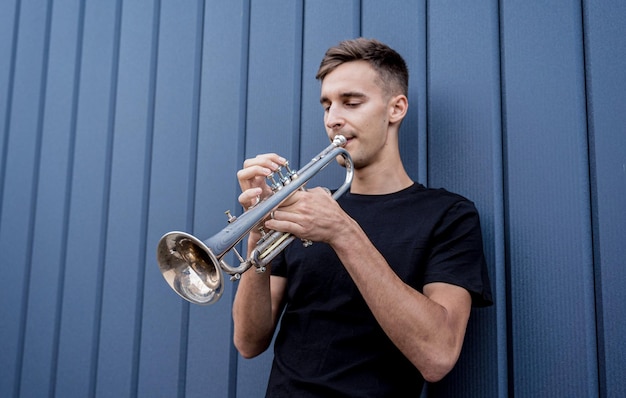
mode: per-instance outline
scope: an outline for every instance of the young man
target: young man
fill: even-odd
[[[355,171],[350,191],[336,201],[322,188],[298,191],[265,222],[266,228],[291,233],[300,238],[316,242],[308,248],[296,241],[273,260],[269,273],[246,272],[240,280],[233,307],[234,344],[245,358],[255,357],[269,347],[280,318],[280,328],[274,346],[275,354],[267,391],[269,397],[381,397],[418,396],[424,381],[438,381],[454,367],[460,353],[472,304],[482,306],[491,304],[491,295],[483,253],[479,217],[473,204],[461,196],[439,189],[428,189],[410,179],[401,162],[398,141],[399,128],[408,108],[408,72],[403,58],[389,47],[375,40],[358,39],[343,42],[327,51],[318,72],[325,125],[329,139],[340,133],[348,139],[346,149],[352,157]],[[242,189],[239,201],[245,209],[271,193],[264,178],[286,160],[276,154],[264,154],[245,161],[237,176]],[[252,232],[248,245],[251,251],[260,236]]]

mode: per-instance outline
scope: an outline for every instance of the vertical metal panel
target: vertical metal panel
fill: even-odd
[[[113,131],[110,192],[104,261],[100,337],[98,342],[97,371],[95,394],[99,396],[130,396],[136,392],[137,384],[138,344],[140,336],[142,286],[146,251],[145,230],[147,215],[150,147],[151,149],[154,85],[155,35],[157,27],[155,23],[156,9],[153,1],[127,2],[122,3],[120,27],[119,69],[116,84],[115,117]]]
[[[617,397],[626,395],[626,381],[623,376],[626,365],[626,346],[624,338],[626,334],[626,314],[625,310],[626,292],[624,285],[626,278],[624,232],[626,221],[626,115],[626,26],[623,21],[626,14],[626,4],[622,1],[585,1],[584,6],[585,24],[584,31],[587,83],[587,98],[589,131],[590,137],[594,247],[596,275],[596,299],[598,311],[598,319],[600,374],[600,396]]]
[[[42,135],[38,184],[37,188],[31,268],[31,277],[29,283],[20,389],[21,396],[45,396],[54,389],[55,381],[61,289],[60,279],[63,270],[68,207],[67,192],[69,185],[68,175],[73,144],[76,101],[75,95],[77,64],[77,46],[82,14],[80,4],[76,1],[54,2],[51,12],[51,25],[49,37],[49,52],[45,93],[45,106],[43,113]]]
[[[260,153],[275,152],[283,156],[295,164],[299,164],[298,151],[300,120],[300,97],[303,5],[301,1],[273,0],[262,3],[250,2],[250,24],[246,132],[245,157],[253,157]],[[254,359],[239,362],[237,376],[237,396],[244,397],[263,395],[264,393],[271,362],[273,349],[269,348],[265,353]]]
[[[194,220],[194,234],[202,239],[208,238],[226,226],[227,220],[224,211],[230,209],[235,216],[241,213],[241,208],[237,201],[239,190],[235,172],[242,166],[245,131],[245,111],[248,45],[248,2],[244,0],[223,3],[217,0],[205,3],[199,130],[196,171],[197,175]],[[221,300],[209,307],[190,306],[190,315],[186,396],[193,397],[210,396],[235,397],[237,357],[232,342],[231,300],[235,285],[225,273],[224,278],[225,291]],[[228,255],[226,260],[233,264],[234,258]]]
[[[532,3],[504,3],[502,10],[506,131],[507,191],[507,223],[510,269],[510,307],[512,347],[513,394],[521,396],[595,396],[598,392],[595,325],[588,181],[581,11],[580,3],[574,1],[539,5]]]
[[[160,2],[159,33],[154,112],[153,142],[151,160],[149,206],[146,247],[144,285],[139,366],[138,396],[184,396],[187,360],[189,304],[173,298],[171,289],[165,284],[156,264],[155,252],[158,239],[168,230],[192,231],[198,121],[202,26],[203,11],[202,2],[174,1]]]
[[[16,15],[16,29],[14,57],[10,57],[9,72],[11,97],[6,99],[7,109],[0,111],[5,119],[3,126],[3,154],[0,180],[3,194],[0,204],[0,247],[3,273],[7,278],[7,282],[0,292],[0,367],[0,395],[10,395],[19,393],[24,344],[24,337],[29,280],[31,274],[32,258],[31,254],[37,181],[39,173],[43,102],[45,97],[50,5],[26,1],[17,5]]]
[[[255,2],[251,2],[250,25],[247,114],[246,156],[252,156],[266,152],[277,152],[294,163],[298,163],[297,152],[300,122],[299,112],[300,108],[301,57],[302,35],[302,1],[272,0],[262,4]]]
[[[5,1],[3,5],[3,11],[0,15],[0,51],[0,209],[2,208],[5,168],[6,167],[7,145],[9,135],[12,93],[13,92],[15,68],[15,52],[17,48],[17,31],[19,27],[18,21],[20,8],[17,0],[12,1]],[[0,385],[4,379],[0,377]]]
[[[62,304],[59,335],[58,366],[56,377],[55,393],[60,396],[93,394],[95,383],[95,366],[100,319],[100,302],[106,233],[113,120],[114,113],[113,104],[117,58],[116,28],[119,17],[118,3],[86,4],[80,80],[79,100],[70,195],[71,207],[68,220],[67,253],[62,295]]]
[[[480,213],[486,257],[493,289],[504,283],[504,257],[503,246],[496,243],[503,241],[502,196],[502,179],[499,38],[498,23],[498,5],[496,1],[471,4],[462,1],[428,4],[428,182],[431,187],[442,187],[461,194],[474,201]],[[507,390],[506,338],[506,302],[503,296],[494,295],[495,306],[488,309],[477,309],[472,312],[461,357],[455,368],[444,381],[429,386],[429,396],[499,396]]]

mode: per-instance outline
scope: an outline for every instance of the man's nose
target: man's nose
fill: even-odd
[[[332,106],[327,110],[326,120],[326,124],[327,128],[334,130],[341,128],[345,122],[344,118],[340,111],[336,107]]]

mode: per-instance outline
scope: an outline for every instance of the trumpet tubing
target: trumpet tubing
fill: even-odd
[[[206,305],[216,302],[223,294],[223,271],[230,275],[232,280],[238,280],[241,274],[254,266],[257,272],[263,272],[270,261],[296,238],[291,234],[274,231],[262,231],[262,222],[276,208],[298,189],[303,189],[306,183],[340,155],[343,159],[346,171],[345,182],[332,194],[335,199],[344,194],[350,187],[354,171],[351,157],[344,147],[347,141],[343,135],[337,135],[331,144],[311,160],[307,165],[295,172],[291,170],[287,164],[268,177],[268,182],[273,191],[271,195],[238,217],[233,216],[227,211],[228,225],[216,234],[203,241],[188,233],[179,231],[169,232],[162,236],[157,247],[157,261],[162,275],[171,288],[184,299],[195,304]],[[248,258],[244,259],[234,247],[254,228],[260,228],[262,236]],[[240,263],[238,267],[232,267],[223,260],[229,251],[234,251]],[[307,241],[302,242],[306,245],[311,243]]]

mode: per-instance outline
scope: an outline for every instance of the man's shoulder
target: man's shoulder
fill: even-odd
[[[434,188],[436,187],[426,187],[420,184],[420,188],[415,192],[425,200],[429,200],[439,204],[441,206],[453,206],[459,204],[464,204],[470,207],[474,207],[474,203],[464,195],[451,191],[443,187]]]

